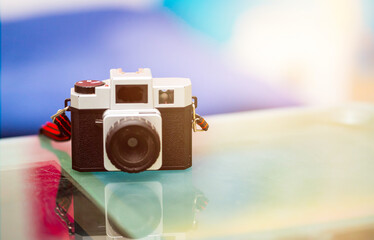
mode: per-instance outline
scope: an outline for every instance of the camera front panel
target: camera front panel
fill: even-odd
[[[162,118],[162,131],[163,139],[162,146],[163,144],[162,166],[159,170],[177,170],[184,169],[188,168],[192,166],[192,132],[191,128],[192,122],[191,123],[192,115],[192,105],[187,106],[179,108],[159,108],[160,113]]]
[[[102,128],[96,122],[97,119],[101,119],[103,114],[106,109],[78,109],[70,107],[71,112],[72,130],[72,137],[71,141],[72,147],[72,169],[83,172],[100,171],[106,171],[104,167],[103,160],[103,139]]]

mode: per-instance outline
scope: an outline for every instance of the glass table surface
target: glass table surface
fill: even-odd
[[[59,143],[40,136],[0,139],[0,239],[206,239],[330,239],[334,240],[357,239],[374,239],[374,105],[355,103],[346,106],[326,108],[296,108],[248,112],[206,117],[210,124],[209,132],[193,133],[193,167],[187,170],[165,171],[147,171],[136,174],[120,172],[103,172],[81,173],[71,169],[70,142]]]

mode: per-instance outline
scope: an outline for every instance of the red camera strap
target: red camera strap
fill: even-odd
[[[56,141],[66,141],[70,140],[71,136],[71,123],[69,119],[64,112],[55,118],[53,123],[49,122],[45,124],[40,128],[39,133],[48,137]]]

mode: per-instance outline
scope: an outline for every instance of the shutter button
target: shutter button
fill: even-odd
[[[76,93],[87,94],[94,94],[95,92],[95,87],[101,86],[104,85],[104,82],[97,80],[83,80],[75,83],[74,89]]]

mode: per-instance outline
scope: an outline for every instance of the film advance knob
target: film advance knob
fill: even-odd
[[[105,84],[104,82],[97,80],[83,80],[75,83],[74,89],[76,93],[87,94],[94,94],[95,92],[95,87],[101,86]]]

